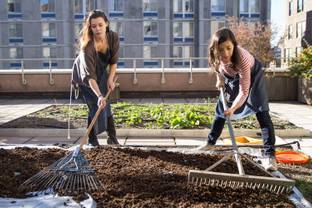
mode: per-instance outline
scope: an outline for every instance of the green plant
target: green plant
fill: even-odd
[[[302,50],[298,57],[291,59],[290,63],[290,67],[289,69],[292,76],[295,76],[305,78],[312,78],[312,46],[310,46]]]
[[[112,105],[112,111],[114,115],[115,123],[117,128],[135,128],[158,129],[197,129],[210,128],[215,115],[215,109],[216,103],[195,104],[149,104],[135,103],[119,102]],[[53,105],[43,110],[26,116],[32,123],[37,123],[33,120],[38,119],[41,123],[46,118],[53,120],[67,123],[68,116],[70,113],[71,122],[75,124],[76,127],[80,128],[85,126],[87,120],[88,112],[87,106],[85,104],[81,105],[72,105],[69,112],[69,107],[66,105]],[[232,123],[234,128],[259,129],[259,126],[255,116],[251,116],[240,120],[237,120]],[[274,124],[277,129],[291,129],[296,127],[289,122],[278,119],[273,116],[272,117]],[[24,126],[25,119],[23,123]]]

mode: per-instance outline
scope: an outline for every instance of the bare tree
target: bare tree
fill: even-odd
[[[268,64],[270,62],[274,59],[273,51],[271,45],[271,40],[277,32],[274,32],[270,25],[265,25],[259,22],[247,22],[242,19],[238,19],[235,17],[230,17],[227,19],[229,28],[232,30],[236,37],[239,44],[250,52],[258,59],[264,64]]]

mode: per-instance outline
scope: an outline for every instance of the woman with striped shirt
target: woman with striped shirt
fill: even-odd
[[[218,89],[223,88],[227,102],[228,108],[227,110],[223,110],[222,101],[219,99],[216,109],[216,115],[209,134],[206,146],[214,145],[221,134],[225,123],[225,116],[229,116],[233,120],[240,119],[255,113],[260,126],[265,147],[264,151],[265,161],[264,165],[266,169],[276,169],[275,154],[275,137],[274,128],[269,113],[268,98],[265,85],[264,72],[261,63],[256,59],[246,50],[238,45],[234,35],[231,30],[225,28],[219,30],[213,35],[209,50],[209,64],[215,71],[217,75],[217,81],[216,86]]]

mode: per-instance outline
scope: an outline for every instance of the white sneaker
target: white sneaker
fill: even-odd
[[[211,145],[206,142],[207,143],[205,143],[202,145],[201,145],[195,149],[198,150],[203,151],[213,149],[211,148],[215,146],[213,145]]]
[[[262,167],[263,166],[265,170],[270,171],[277,171],[278,167],[277,169],[277,163],[275,158],[273,157],[266,157],[261,160],[262,163]]]

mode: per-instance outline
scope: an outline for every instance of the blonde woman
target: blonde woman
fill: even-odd
[[[116,133],[114,121],[111,111],[110,102],[106,103],[104,97],[108,90],[109,89],[113,90],[116,87],[113,80],[116,73],[119,47],[119,38],[117,34],[109,29],[109,21],[103,11],[96,10],[90,12],[86,20],[85,20],[83,28],[81,32],[80,44],[79,65],[79,72],[82,82],[79,86],[83,97],[89,109],[88,120],[88,125],[89,125],[98,108],[105,106],[100,115],[89,136],[89,144],[95,146],[99,146],[97,135],[107,130],[108,137],[107,144],[119,144],[116,138]]]

